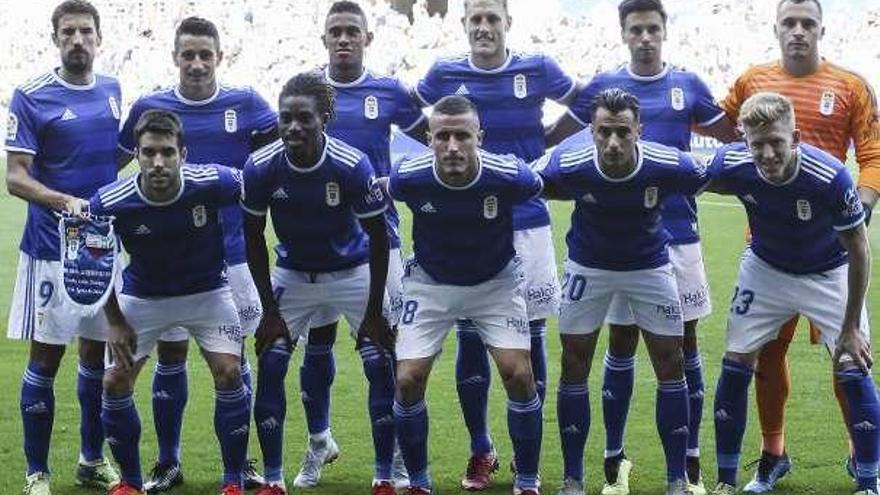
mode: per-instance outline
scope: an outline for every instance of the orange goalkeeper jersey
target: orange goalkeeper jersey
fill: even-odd
[[[860,75],[822,59],[817,73],[802,77],[795,77],[787,73],[779,61],[751,67],[737,79],[721,106],[735,123],[741,106],[748,97],[760,91],[770,91],[782,94],[792,101],[795,109],[797,126],[800,130],[802,140],[826,151],[845,162],[849,143],[853,142],[860,171],[858,184],[880,191],[880,116],[875,96],[869,84]]]

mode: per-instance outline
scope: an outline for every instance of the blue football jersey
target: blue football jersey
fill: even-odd
[[[213,290],[225,284],[223,236],[220,214],[220,209],[236,204],[241,192],[241,171],[217,165],[186,165],[181,167],[181,188],[179,194],[170,201],[159,203],[147,200],[139,185],[139,173],[104,187],[89,200],[91,214],[113,216],[115,230],[129,256],[129,265],[124,269],[122,293],[143,298],[189,295]]]
[[[813,146],[801,143],[798,148],[797,170],[793,177],[783,184],[770,183],[761,174],[745,144],[735,143],[720,148],[712,160],[709,173],[721,188],[735,194],[746,209],[751,233],[751,249],[758,257],[780,270],[795,274],[821,273],[847,263],[847,253],[840,243],[836,232],[853,228],[864,222],[864,210],[849,172],[835,157]]]
[[[475,67],[468,55],[438,60],[419,83],[417,87],[417,94],[425,105],[432,105],[444,96],[454,94],[465,96],[477,106],[484,135],[482,146],[487,151],[500,154],[512,154],[528,162],[538,159],[545,151],[544,127],[542,122],[544,102],[548,99],[559,101],[569,96],[576,86],[575,81],[565,73],[553,59],[541,54],[525,54],[510,51],[507,59],[501,67],[491,70],[485,70]],[[521,230],[549,225],[549,214],[543,200],[536,199],[518,206],[515,210],[514,229]]]
[[[350,83],[335,82],[330,76],[329,71],[325,70],[326,79],[335,88],[335,117],[328,124],[326,133],[330,136],[341,140],[366,154],[373,166],[377,177],[385,177],[389,175],[390,167],[390,147],[392,124],[405,131],[413,128],[424,119],[421,109],[412,96],[412,92],[396,78],[380,76],[366,70],[360,78]],[[392,204],[386,212],[390,246],[394,248],[400,248],[400,240],[398,232],[399,218]]]
[[[270,132],[277,124],[277,116],[262,97],[251,88],[218,85],[216,93],[206,100],[196,101],[189,100],[182,96],[176,86],[142,96],[134,104],[123,126],[119,139],[119,147],[130,153],[135,153],[134,128],[139,118],[146,110],[157,109],[172,111],[182,120],[188,162],[194,163],[215,163],[241,170],[251,151],[251,139],[254,134]],[[231,265],[247,262],[242,228],[243,220],[240,207],[233,205],[222,212],[225,237],[226,261]]]
[[[475,285],[489,280],[503,269],[515,255],[513,240],[513,207],[534,197],[542,190],[541,179],[521,160],[511,155],[495,155],[481,150],[479,154],[480,170],[473,182],[463,187],[452,187],[442,182],[436,174],[433,153],[409,159],[392,172],[389,184],[389,192],[394,199],[405,202],[413,214],[413,243],[416,262],[433,278],[441,283],[464,286]]]
[[[30,175],[48,188],[87,200],[102,186],[112,182],[116,179],[115,147],[118,136],[121,97],[119,84],[116,79],[97,74],[91,84],[79,86],[67,83],[53,70],[15,88],[10,105],[5,147],[7,152],[24,153],[34,156]],[[58,220],[50,209],[34,203],[29,203],[26,223],[20,247],[23,252],[36,259],[59,260]]]
[[[613,178],[606,176],[599,167],[595,145],[578,149],[557,149],[538,160],[534,165],[548,187],[552,186],[563,198],[576,201],[566,239],[570,259],[586,267],[617,271],[628,271],[654,268],[668,263],[667,247],[670,235],[662,226],[663,201],[671,194],[694,195],[708,183],[706,168],[687,154],[674,148],[648,142],[639,142],[637,146],[637,166],[627,178]]]
[[[325,147],[321,158],[317,164],[308,168],[299,168],[292,165],[281,140],[254,153],[245,165],[242,207],[251,214],[264,215],[270,211],[274,230],[279,242],[276,248],[278,266],[287,269],[319,273],[342,270],[369,262],[369,238],[360,226],[359,219],[383,214],[389,203],[376,182],[373,167],[366,155],[337,139],[325,135]]]
[[[690,151],[692,126],[707,127],[725,117],[723,110],[718,106],[706,84],[695,74],[667,63],[659,74],[652,76],[640,76],[632,72],[627,63],[612,71],[597,74],[578,95],[570,107],[569,114],[583,125],[589,125],[592,100],[600,91],[616,86],[639,98],[643,140],[660,143],[684,151]],[[674,244],[685,244],[699,241],[698,222],[696,203],[692,196],[671,195],[664,201],[663,222],[671,237],[670,242]]]

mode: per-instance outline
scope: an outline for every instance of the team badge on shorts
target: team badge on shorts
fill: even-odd
[[[233,109],[227,109],[224,113],[224,128],[227,133],[234,133],[238,130],[237,119],[237,112]]]
[[[798,218],[803,221],[807,221],[811,220],[812,216],[812,211],[810,202],[806,200],[797,200],[796,204],[797,214]]]
[[[116,120],[119,120],[121,115],[120,108],[118,102],[114,96],[110,96],[108,99],[108,103],[112,114]]]
[[[379,114],[379,103],[377,98],[372,95],[368,95],[364,100],[364,115],[366,119],[374,120],[378,118]]]
[[[826,89],[822,94],[820,100],[819,111],[822,115],[827,116],[831,116],[834,112],[836,97],[834,91],[830,89]]]
[[[484,198],[483,203],[483,214],[485,219],[492,220],[498,217],[498,199],[495,195]]]
[[[207,214],[206,209],[204,205],[198,205],[192,208],[193,225],[196,227],[202,227],[206,225],[207,221]]]
[[[335,182],[327,182],[325,190],[325,197],[327,205],[333,207],[338,206],[341,202],[341,198],[340,189],[339,185]]]
[[[515,97],[519,99],[523,99],[527,97],[528,94],[527,79],[525,75],[520,73],[521,74],[516,74],[513,80],[514,92]]]
[[[673,87],[670,92],[671,105],[674,110],[679,111],[684,110],[685,106],[685,100],[684,91],[679,87]]]
[[[7,125],[7,140],[14,141],[17,137],[18,125],[19,121],[17,116],[13,112],[9,112],[8,116]]]
[[[102,308],[113,289],[116,276],[117,245],[111,218],[105,217],[94,217],[82,218],[64,214],[59,220],[60,245],[62,268],[58,285],[62,287],[62,297],[83,316],[93,316]]]
[[[645,189],[644,194],[644,207],[649,209],[657,207],[658,202],[658,189],[656,186],[652,186]]]

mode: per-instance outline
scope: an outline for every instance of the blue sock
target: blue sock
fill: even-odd
[[[536,385],[537,392],[542,403],[543,403],[546,393],[547,370],[545,341],[546,333],[546,319],[532,320],[529,323],[531,338],[531,348],[530,353],[532,370]]]
[[[254,393],[252,383],[252,372],[250,364],[246,357],[243,349],[241,357],[241,376],[243,385],[247,394],[249,403],[252,405],[253,397]]]
[[[300,371],[301,398],[305,411],[309,434],[314,435],[327,431],[330,427],[330,389],[335,377],[335,361],[331,344],[324,345],[306,344],[304,359]]]
[[[396,430],[398,434],[398,440],[409,476],[411,486],[424,488],[430,490],[431,481],[428,469],[428,415],[425,402],[422,400],[410,406],[405,406],[395,401],[393,405],[393,410]]]
[[[516,474],[514,486],[519,489],[538,488],[538,470],[541,450],[543,417],[542,412],[542,402],[537,393],[532,399],[525,401],[517,401],[509,400],[507,414],[509,434],[511,438],[516,466]]]
[[[584,451],[589,431],[591,419],[590,402],[587,384],[570,384],[560,383],[557,394],[557,412],[564,463],[564,477],[583,481],[584,475],[583,467]]]
[[[104,394],[101,417],[105,436],[120,470],[121,479],[139,489],[142,488],[143,481],[139,453],[139,443],[141,435],[141,422],[136,409],[132,394],[128,394],[119,396]]]
[[[81,445],[81,454],[85,462],[103,460],[103,445],[104,439],[101,419],[104,367],[92,368],[81,362],[78,368],[77,392],[81,413],[80,425]]]
[[[748,389],[754,372],[753,368],[725,358],[722,362],[722,371],[717,384],[714,408],[717,463],[718,463],[718,481],[735,486],[737,482],[737,474],[743,436],[746,428],[748,399]]]
[[[224,467],[223,484],[235,483],[241,486],[242,482],[242,471],[245,465],[250,425],[250,412],[248,394],[242,384],[238,388],[229,390],[215,390],[215,405],[214,420],[215,432],[220,444],[220,448]]]
[[[667,481],[671,482],[680,479],[686,479],[686,453],[689,435],[688,436],[689,412],[688,386],[685,379],[658,383],[655,412],[658,432],[661,438],[666,459],[667,469]]]
[[[48,456],[52,429],[54,420],[55,400],[53,387],[54,377],[50,375],[36,363],[30,361],[23,375],[20,402],[20,408],[23,425],[24,441],[24,450],[27,462],[27,475],[37,472],[49,473],[48,462]]]
[[[635,356],[616,357],[607,352],[604,359],[604,373],[602,393],[603,418],[606,434],[605,458],[615,457],[624,451],[624,434],[634,386],[635,364]]]
[[[456,361],[456,386],[466,426],[469,432],[471,440],[471,454],[476,455],[485,454],[492,451],[493,445],[489,435],[487,417],[488,394],[491,378],[488,353],[486,348],[477,332],[475,324],[470,320],[458,320],[458,343]]]
[[[285,344],[274,344],[263,351],[258,360],[258,369],[256,398],[254,406],[254,419],[257,426],[257,431],[262,453],[264,466],[264,476],[267,482],[283,482],[283,433],[287,407],[284,383],[288,370],[291,355]]]
[[[159,454],[158,462],[163,465],[176,465],[180,463],[180,455],[181,433],[184,410],[188,400],[188,383],[186,362],[167,362],[157,361],[152,384],[152,400],[154,425],[157,437]]]
[[[857,476],[858,490],[876,490],[878,479],[878,463],[880,463],[880,417],[880,405],[875,384],[870,374],[865,374],[857,369],[848,369],[837,372],[837,378],[845,392],[848,409],[849,428],[854,446]]]
[[[370,342],[366,342],[360,349],[364,372],[369,383],[368,398],[368,404],[375,455],[375,480],[390,480],[395,438],[393,415],[394,390],[395,386],[392,356],[380,347]]]
[[[688,390],[689,404],[689,420],[687,452],[688,457],[700,457],[699,444],[699,433],[701,425],[704,401],[704,385],[702,364],[699,352],[693,353],[685,353],[684,358],[685,358],[684,367]]]

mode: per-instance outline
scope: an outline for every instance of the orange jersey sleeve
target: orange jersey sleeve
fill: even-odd
[[[869,187],[880,193],[880,111],[878,107],[876,96],[869,83],[859,76],[852,74],[851,79],[853,106],[850,116],[850,127],[856,154],[856,159],[859,166],[859,186]]]

